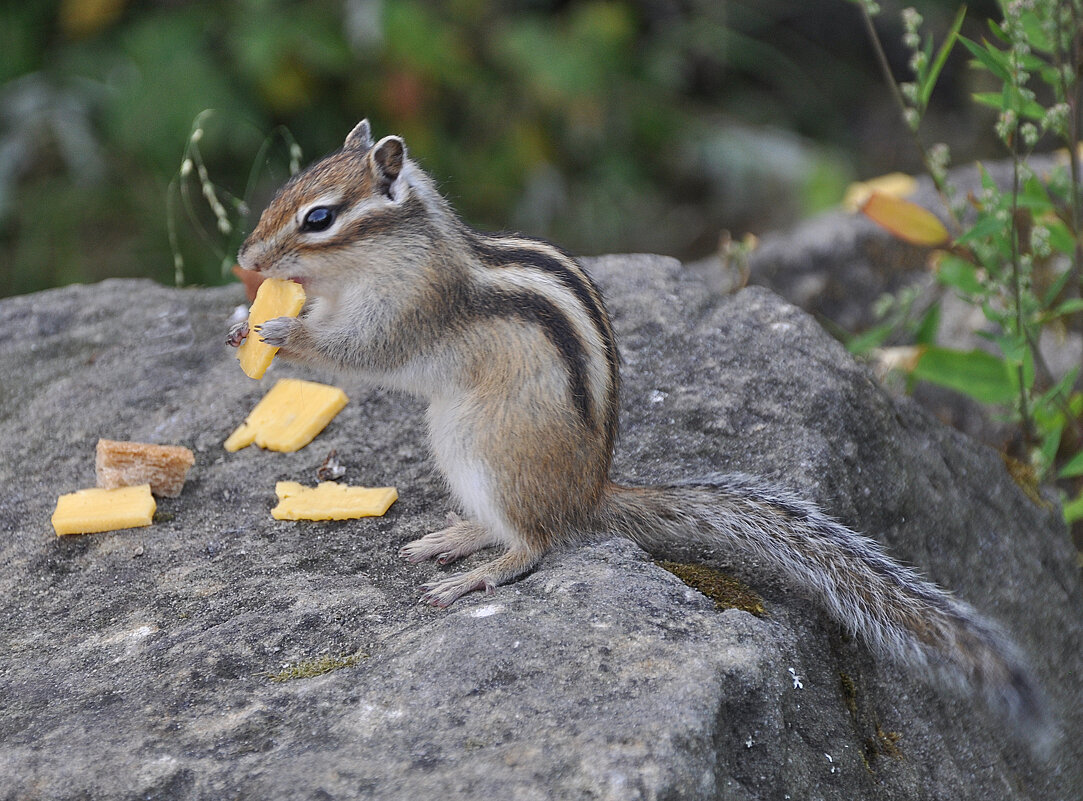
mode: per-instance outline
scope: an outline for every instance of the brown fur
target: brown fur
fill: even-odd
[[[401,553],[412,561],[434,558],[444,565],[487,546],[504,546],[504,554],[464,574],[448,576],[425,587],[424,600],[444,607],[474,589],[488,591],[531,570],[551,547],[586,536],[621,534],[657,553],[678,542],[702,543],[785,577],[797,591],[811,597],[876,652],[973,688],[1013,720],[1039,729],[1044,720],[1040,694],[1010,640],[970,608],[886,557],[876,545],[786,492],[742,476],[724,476],[704,487],[627,488],[610,483],[608,476],[616,437],[619,366],[612,326],[598,290],[577,261],[548,243],[512,236],[484,236],[463,225],[395,136],[373,143],[366,122],[349,135],[343,148],[292,179],[276,196],[240,252],[242,266],[305,282],[312,303],[303,317],[268,321],[259,334],[289,358],[357,372],[377,383],[426,397],[433,456],[457,501],[471,517],[406,545]],[[324,231],[305,231],[300,220],[314,203],[328,204],[336,218]]]

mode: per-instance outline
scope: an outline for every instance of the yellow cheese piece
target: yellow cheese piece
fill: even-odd
[[[260,341],[255,328],[271,319],[279,317],[296,317],[300,313],[306,298],[303,287],[298,283],[287,280],[268,278],[261,283],[249,313],[249,334],[236,353],[243,371],[251,378],[258,379],[262,377],[271,363],[279,348],[268,345]]]
[[[296,379],[280,379],[253,409],[243,424],[231,434],[224,444],[226,451],[233,452],[254,443],[266,449],[283,452],[296,451],[310,442],[349,401],[342,389],[318,383]]]
[[[280,502],[271,512],[274,518],[280,520],[340,520],[383,515],[398,496],[397,489],[393,487],[377,488],[353,487],[330,482],[321,482],[313,489],[296,482],[283,481],[277,482],[275,490]]]
[[[86,489],[60,496],[51,519],[52,524],[57,535],[92,533],[150,525],[157,507],[148,483],[143,485],[109,489],[98,488]]]

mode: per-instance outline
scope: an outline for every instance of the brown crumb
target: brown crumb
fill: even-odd
[[[181,493],[189,468],[195,463],[193,451],[181,446],[167,446],[133,442],[98,439],[95,464],[98,487],[109,489],[150,483],[152,494],[165,497],[176,497]]]

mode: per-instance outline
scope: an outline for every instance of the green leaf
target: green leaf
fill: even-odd
[[[1040,61],[1039,66],[1031,68],[1031,72],[1037,72],[1043,82],[1048,86],[1054,89],[1055,92],[1060,89],[1060,82],[1061,72],[1055,67]]]
[[[966,244],[974,241],[993,238],[997,235],[1006,237],[1010,229],[1010,224],[1000,221],[994,214],[988,214],[980,217],[974,225],[956,240],[956,244]]]
[[[998,188],[995,181],[982,162],[978,162],[977,165],[979,171],[982,188],[985,190],[997,190]]]
[[[988,26],[995,37],[1006,44],[1010,44],[1010,38],[999,23],[991,17],[987,20]]]
[[[1024,183],[1023,188],[1023,192],[1025,197],[1035,204],[1031,208],[1037,208],[1039,203],[1046,207],[1051,207],[1052,203],[1051,199],[1042,180],[1035,175],[1030,175]]]
[[[1064,420],[1063,415],[1058,415],[1056,421],[1050,425],[1041,427],[1044,432],[1040,448],[1042,464],[1044,466],[1043,473],[1053,462],[1060,445],[1064,428]]]
[[[1021,18],[1027,42],[1033,51],[1038,51],[1050,54],[1053,50],[1053,45],[1043,29],[1038,15],[1033,12],[1027,12],[1021,15]]]
[[[920,94],[920,102],[922,109],[927,105],[934,87],[951,51],[959,37],[959,33],[966,14],[966,6],[961,6],[947,37],[929,66],[928,72],[922,84]]]
[[[924,351],[913,372],[913,377],[961,392],[983,403],[996,404],[1009,404],[1017,394],[1016,383],[1011,374],[1010,367],[1004,360],[980,350],[962,351],[940,347],[929,347]]]
[[[1053,318],[1065,315],[1077,313],[1083,311],[1083,298],[1071,298],[1059,304],[1049,311],[1050,318]]]
[[[1083,491],[1075,499],[1064,505],[1063,510],[1064,519],[1069,524],[1083,518]]]
[[[959,40],[978,62],[1004,83],[1011,83],[1011,72],[1007,54],[987,42],[981,45],[964,37],[959,37]]]
[[[872,328],[862,333],[849,338],[846,342],[846,348],[852,355],[862,355],[882,345],[894,330],[896,326],[892,323],[886,323]]]
[[[941,313],[940,303],[938,302],[930,306],[918,323],[914,335],[915,344],[929,346],[935,343],[940,321]]]
[[[937,268],[937,277],[940,282],[959,291],[965,295],[980,295],[984,293],[984,287],[977,277],[977,267],[969,261],[954,255],[945,253],[940,258]]]
[[[1067,255],[1071,253],[1074,249],[1076,241],[1067,225],[1059,221],[1058,222],[1047,224],[1050,231],[1050,245],[1058,252]]]
[[[1006,108],[1002,92],[980,92],[972,94],[972,99],[976,102],[988,106],[1002,112]]]
[[[972,94],[972,98],[977,102],[996,109],[1000,111],[1013,110],[1020,116],[1039,122],[1045,117],[1046,112],[1044,107],[1035,100],[1023,98],[1017,89],[1006,82],[1001,92],[980,92]]]
[[[1061,409],[1062,404],[1057,403],[1058,397],[1064,398],[1065,402],[1069,401],[1071,388],[1074,384],[1079,374],[1079,367],[1074,367],[1065,373],[1052,387],[1047,390],[1037,399],[1035,415],[1037,419],[1043,411],[1048,415],[1052,416],[1053,420],[1047,424],[1063,427],[1065,423],[1064,413]]]
[[[999,333],[993,333],[990,339],[996,343],[1004,357],[1004,361],[1010,366],[1017,366],[1023,364],[1029,355],[1030,350],[1025,334],[1009,329]],[[1008,315],[1012,322],[1014,329],[1014,315]]]
[[[1073,275],[1072,270],[1063,270],[1049,286],[1044,295],[1042,302],[1043,307],[1051,307],[1066,285]],[[1054,318],[1060,314],[1069,312],[1060,312],[1057,308],[1053,308],[1048,312],[1050,319]]]

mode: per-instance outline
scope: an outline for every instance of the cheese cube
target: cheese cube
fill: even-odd
[[[272,517],[279,520],[340,520],[383,515],[398,496],[397,489],[393,487],[377,488],[354,487],[331,482],[321,482],[313,489],[296,482],[283,481],[277,482],[275,490],[280,502],[272,511]]]
[[[92,533],[150,525],[156,510],[156,505],[148,483],[138,486],[109,489],[98,488],[86,489],[60,496],[51,519],[52,524],[57,535]]]
[[[231,434],[224,444],[226,451],[233,452],[254,443],[266,449],[283,452],[291,452],[299,449],[310,442],[349,401],[342,389],[318,383],[296,379],[280,379],[253,409],[243,424]]]
[[[255,300],[250,309],[249,316],[249,335],[237,350],[236,354],[242,369],[249,377],[257,379],[262,377],[271,363],[279,348],[268,345],[260,341],[255,328],[271,319],[279,317],[297,317],[302,309],[306,298],[303,287],[295,282],[281,279],[267,278],[258,288]]]

